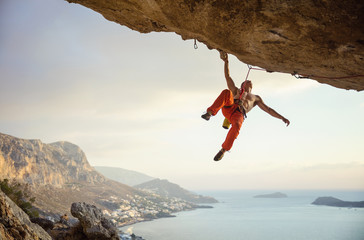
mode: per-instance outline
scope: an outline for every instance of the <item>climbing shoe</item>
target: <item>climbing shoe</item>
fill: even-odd
[[[214,158],[214,161],[219,161],[223,158],[224,154],[224,153],[221,149],[216,155]]]
[[[207,113],[203,114],[201,117],[207,121],[210,119],[211,115],[208,111]]]

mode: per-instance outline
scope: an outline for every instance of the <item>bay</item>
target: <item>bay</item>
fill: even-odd
[[[147,240],[209,240],[213,239],[220,240],[239,240],[243,239],[252,240],[308,240],[360,240],[364,239],[364,209],[356,208],[343,208],[311,205],[318,196],[332,196],[347,201],[364,201],[364,191],[282,191],[289,197],[276,199],[270,198],[254,198],[255,195],[273,193],[268,190],[250,191],[230,191],[200,192],[198,193],[215,197],[220,202],[212,205],[213,209],[199,209],[191,211],[177,213],[175,218],[167,218],[146,222],[139,223],[122,228],[122,231],[132,231],[135,235],[140,236]]]

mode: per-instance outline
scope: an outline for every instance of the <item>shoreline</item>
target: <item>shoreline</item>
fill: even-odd
[[[152,221],[155,220],[166,218],[171,218],[178,217],[175,215],[170,215],[168,216],[158,217],[154,218],[150,218],[138,221],[139,220],[136,220],[129,222],[124,225],[116,227],[119,229],[139,223]],[[210,209],[214,208],[213,206],[205,205],[199,205],[192,209],[188,209],[181,211],[173,212],[176,213],[180,213],[184,212],[193,211],[199,209]]]
[[[122,228],[124,227],[133,225],[138,223],[147,222],[160,219],[165,218],[170,218],[177,217],[176,215],[172,215],[170,216],[160,217],[151,219],[147,219],[141,220],[140,221],[136,220],[131,222],[126,223],[125,225],[119,226],[116,228]],[[182,210],[181,212],[183,212]]]

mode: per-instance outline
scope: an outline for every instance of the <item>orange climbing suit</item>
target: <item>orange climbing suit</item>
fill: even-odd
[[[226,89],[221,92],[221,93],[215,101],[207,110],[209,112],[214,116],[215,116],[221,108],[223,115],[231,122],[231,127],[222,146],[223,150],[229,151],[232,147],[235,140],[239,134],[242,124],[244,120],[244,114],[240,110],[238,104],[234,103],[234,98],[233,94],[230,90]]]

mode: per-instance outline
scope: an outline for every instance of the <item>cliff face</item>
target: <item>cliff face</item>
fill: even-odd
[[[52,238],[38,225],[31,222],[27,214],[22,210],[13,202],[0,190],[0,239],[13,240],[28,240],[32,239],[37,240],[51,240]]]
[[[58,142],[50,144],[45,144],[38,140],[24,140],[0,133],[0,170],[2,178],[15,179],[21,182],[25,182],[34,185],[45,185],[49,184],[58,187],[60,187],[67,183],[79,182],[98,183],[104,182],[105,178],[94,170],[89,164],[85,155],[79,147],[71,143],[65,142]]]
[[[104,209],[103,203],[105,199],[110,199],[111,196],[122,199],[138,194],[139,191],[120,183],[107,179],[92,168],[88,162],[84,153],[78,146],[68,142],[58,142],[50,144],[45,144],[38,140],[29,140],[21,139],[0,133],[0,179],[7,178],[11,180],[15,180],[21,183],[28,183],[31,188],[31,196],[37,198],[33,205],[40,210],[42,215],[49,215],[69,213],[69,206],[74,202],[82,201],[90,203]]]
[[[221,49],[235,56],[243,62],[252,65],[261,67],[267,70],[292,74],[296,73],[339,88],[360,90],[364,90],[364,2],[359,0],[338,1],[334,0],[310,0],[272,1],[250,0],[243,1],[189,0],[97,0],[66,0],[69,2],[81,4],[100,13],[107,19],[128,27],[142,33],[147,33],[153,31],[174,32],[178,34],[184,39],[196,39],[205,44],[211,49]]]
[[[114,240],[119,240],[118,231],[110,221],[110,220],[104,217],[101,210],[95,206],[85,203],[72,203],[71,210],[73,216],[78,218],[79,222],[70,227],[70,223],[66,221],[54,223],[48,220],[39,218],[30,220],[27,214],[21,209],[9,198],[0,190],[0,239],[13,240],[58,240],[89,240],[93,239]],[[47,229],[47,233],[43,228]],[[33,222],[39,223],[39,225]]]

